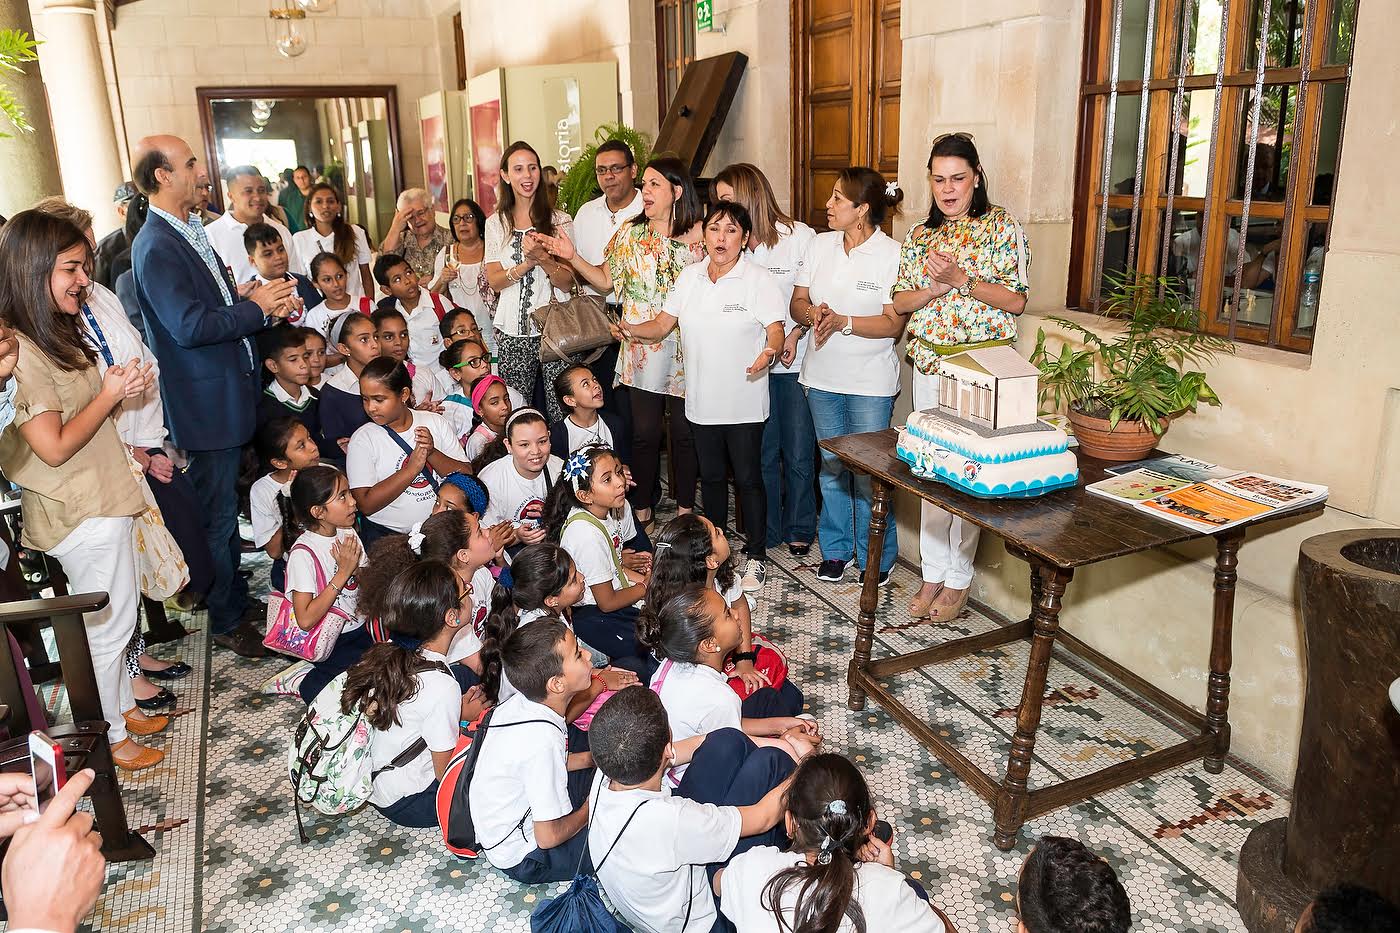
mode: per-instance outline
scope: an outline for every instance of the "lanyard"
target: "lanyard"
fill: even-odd
[[[82,306],[83,314],[95,337],[96,344],[107,366],[114,366],[114,359],[104,335],[88,306],[85,302]]]

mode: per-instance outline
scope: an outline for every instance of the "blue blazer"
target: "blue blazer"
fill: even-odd
[[[160,363],[160,387],[172,444],[188,450],[215,450],[239,447],[247,443],[253,434],[260,387],[255,352],[249,338],[266,326],[261,308],[249,299],[226,305],[215,279],[199,254],[169,222],[153,213],[136,237],[132,249],[132,269],[136,297],[151,349]],[[235,284],[226,268],[221,271],[230,292],[236,296]]]

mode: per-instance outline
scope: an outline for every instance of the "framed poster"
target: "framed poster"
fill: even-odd
[[[423,158],[425,185],[434,203],[434,210],[440,213],[447,213],[450,209],[451,197],[449,171],[449,147],[447,117],[444,107],[444,93],[436,92],[419,99],[420,136]]]
[[[500,163],[503,151],[501,117],[501,102],[499,98],[474,105],[470,107],[472,151],[477,201],[489,216],[496,208]]]

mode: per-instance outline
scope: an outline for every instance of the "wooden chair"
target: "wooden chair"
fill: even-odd
[[[28,733],[35,728],[43,729],[61,745],[68,774],[89,767],[97,774],[89,792],[96,822],[103,839],[102,852],[108,860],[115,862],[153,858],[154,849],[128,825],[121,797],[118,777],[107,738],[108,724],[104,719],[82,614],[104,608],[108,602],[107,593],[90,593],[62,597],[11,602],[0,605],[0,627],[23,627],[36,635],[44,626],[52,626],[74,722],[51,727],[31,722],[18,680],[9,673],[25,661],[12,655],[8,639],[0,638],[0,704],[8,708],[3,723],[15,738],[0,745],[0,771],[28,771]]]

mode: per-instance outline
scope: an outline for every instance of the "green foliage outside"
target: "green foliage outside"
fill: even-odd
[[[24,74],[23,64],[38,60],[37,43],[26,31],[15,29],[0,29],[0,78],[6,72],[17,74]],[[22,133],[33,132],[33,127],[29,122],[15,93],[0,81],[0,113],[15,131]],[[11,134],[0,130],[0,138],[9,138]]]
[[[617,139],[626,143],[633,151],[639,172],[648,164],[651,158],[651,140],[648,135],[619,122],[614,124],[604,124],[595,131],[593,142],[584,147],[571,169],[560,179],[557,204],[558,208],[574,216],[581,206],[601,194],[594,171],[594,159],[598,146],[607,141]]]

